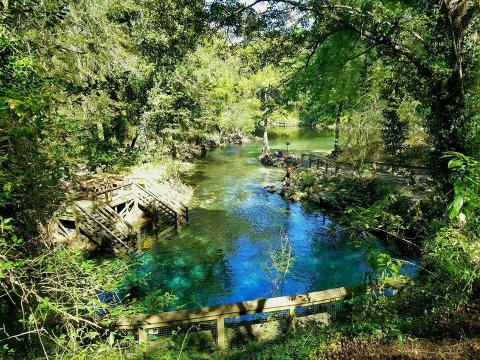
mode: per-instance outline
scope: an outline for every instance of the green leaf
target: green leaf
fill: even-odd
[[[456,196],[453,202],[453,207],[458,213],[461,209],[464,203],[464,196],[462,195],[458,195],[460,196]]]
[[[459,167],[463,165],[463,161],[457,159],[454,159],[450,160],[448,164],[448,168],[450,168],[450,169]]]

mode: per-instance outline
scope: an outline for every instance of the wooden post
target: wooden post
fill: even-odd
[[[148,342],[147,341],[148,335],[147,331],[149,330],[142,328],[138,328],[138,334],[139,342],[140,344]]]
[[[185,207],[185,212],[186,220],[188,223],[189,219],[189,210],[188,206]]]
[[[324,165],[325,173],[326,175],[328,172],[328,162],[325,158],[324,162],[325,161]]]
[[[312,164],[312,157],[313,156],[309,155],[309,163],[308,167],[311,168]]]
[[[75,223],[75,235],[77,242],[79,239],[80,233],[79,224],[78,213],[77,208],[74,202],[72,202],[73,206],[74,219]]]
[[[316,161],[317,161],[316,165],[316,169],[319,170],[320,164],[320,158],[317,158]]]
[[[339,165],[338,161],[335,161],[335,175],[337,175],[339,171]]]
[[[225,329],[224,322],[224,318],[225,317],[221,316],[217,318],[217,342],[219,350],[223,350],[222,351],[226,349]]]
[[[133,186],[132,184],[131,191],[133,198],[133,204],[132,209],[127,212],[130,213],[134,211],[136,206],[137,206],[138,196],[139,192],[138,185],[137,183],[137,186]],[[118,195],[120,195],[120,191],[118,191]],[[122,191],[124,191],[124,188],[122,188]],[[127,204],[128,206],[128,201]]]
[[[142,238],[140,235],[140,231],[135,231],[135,233],[137,244],[137,248],[140,253],[143,249],[143,245]]]
[[[289,308],[288,325],[288,330],[290,331],[294,331],[296,326],[296,316],[295,312],[296,308],[295,306]]]

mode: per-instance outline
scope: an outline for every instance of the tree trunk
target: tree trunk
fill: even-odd
[[[132,139],[130,145],[130,149],[134,149],[138,138],[139,136],[139,130],[137,130],[134,137]]]
[[[270,154],[270,151],[268,139],[268,121],[266,117],[264,120],[264,131],[263,142],[262,157]]]
[[[340,127],[340,116],[341,115],[337,114],[335,126],[335,133],[334,146],[334,150],[335,154],[338,154],[339,149],[339,145]]]

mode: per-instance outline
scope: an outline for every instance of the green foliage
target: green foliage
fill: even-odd
[[[300,119],[306,124],[315,123],[331,124],[337,116],[354,109],[363,101],[362,97],[365,93],[363,88],[367,75],[362,58],[350,59],[353,54],[364,50],[361,46],[353,41],[353,35],[347,31],[338,31],[328,38],[314,55],[310,66],[296,76],[288,86],[288,94],[291,99],[297,102],[300,109]],[[302,58],[297,61],[301,64]]]
[[[210,1],[207,8],[228,27],[240,22],[233,44],[227,44],[225,35],[210,28],[203,1],[195,0],[95,0],[2,1],[0,17],[0,313],[11,334],[27,333],[31,338],[23,344],[42,351],[82,352],[81,346],[104,340],[105,328],[99,325],[100,320],[108,325],[133,311],[159,312],[176,299],[172,294],[152,293],[142,301],[131,301],[124,306],[99,302],[98,292],[114,292],[125,284],[130,262],[122,260],[92,260],[72,251],[47,248],[39,231],[66,194],[60,183],[82,167],[114,167],[134,163],[146,150],[181,157],[198,155],[232,133],[247,134],[260,119],[328,124],[341,116],[343,159],[359,164],[382,157],[382,148],[394,158],[407,151],[412,132],[427,133],[434,162],[442,165],[438,155],[445,150],[463,150],[470,155],[478,152],[479,95],[478,1],[415,2],[341,1],[326,6],[321,2],[266,2],[266,9],[261,14],[234,1]],[[339,221],[368,244],[367,261],[370,283],[380,288],[398,279],[399,261],[376,251],[371,241],[378,234],[408,242],[412,237],[425,238],[423,271],[396,301],[383,296],[354,299],[351,334],[400,337],[403,330],[425,334],[432,324],[443,325],[478,300],[479,164],[474,158],[451,152],[449,166],[453,170],[454,196],[449,208],[451,221],[440,228],[431,223],[444,199],[431,197],[420,204],[401,194],[391,185],[370,179],[331,178],[321,182],[308,172],[299,180],[301,187],[346,214]],[[278,289],[292,262],[290,245],[283,238],[280,250],[270,254],[275,271],[274,284]],[[314,357],[315,349],[295,337],[280,347],[284,356]],[[17,349],[14,340],[1,348],[6,355]],[[277,350],[268,350],[264,357],[281,357]],[[249,356],[258,358],[258,348],[252,347]]]
[[[341,152],[337,160],[353,164],[356,171],[362,173],[365,161],[377,161],[383,157],[383,145],[381,137],[381,129],[379,125],[380,121],[380,109],[374,105],[371,107],[362,109],[362,110],[351,112],[349,116],[345,118],[341,118],[341,127],[340,142]]]
[[[219,16],[221,25],[237,26],[236,30],[250,38],[257,37],[263,40],[272,38],[276,40],[275,44],[284,42],[284,49],[291,52],[290,60],[285,54],[282,60],[289,66],[293,64],[290,74],[296,77],[289,87],[292,100],[299,102],[305,121],[332,123],[334,116],[347,115],[346,111],[357,110],[370,106],[378,101],[381,88],[386,84],[397,83],[407,99],[414,100],[418,105],[422,125],[428,134],[432,162],[437,166],[439,178],[448,173],[446,164],[438,158],[443,151],[452,150],[474,153],[478,137],[478,69],[479,65],[477,28],[480,16],[480,8],[476,1],[436,3],[420,2],[340,1],[330,6],[320,2],[265,2],[263,7],[245,8],[240,1],[218,1],[212,2],[210,9]],[[404,127],[391,112],[388,121],[392,127]],[[297,47],[288,46],[293,38]],[[394,141],[400,146],[401,137]]]
[[[164,311],[178,300],[176,296],[170,293],[164,293],[160,290],[156,290],[148,294],[143,298],[136,304],[135,308],[138,313],[145,314],[154,314],[159,313]]]
[[[404,149],[408,127],[408,124],[402,121],[398,112],[398,105],[394,104],[389,104],[389,107],[383,110],[382,135],[383,141],[386,153],[395,159],[398,159]]]
[[[2,1],[0,13],[0,286],[1,329],[8,329],[8,336],[2,330],[0,339],[23,333],[30,336],[23,342],[10,341],[4,351],[22,350],[27,355],[29,345],[32,352],[78,351],[81,346],[105,339],[106,327],[120,317],[137,310],[135,305],[159,309],[173,298],[169,295],[156,294],[143,303],[131,303],[127,305],[102,304],[97,296],[100,292],[114,293],[121,285],[131,263],[127,260],[92,260],[72,251],[49,248],[40,229],[44,229],[57,205],[66,195],[59,181],[68,180],[85,164],[91,169],[99,165],[111,167],[128,164],[137,159],[135,144],[141,116],[148,104],[146,94],[153,84],[155,74],[175,65],[196,42],[203,29],[203,4],[198,1],[173,2],[169,1],[119,1],[115,0],[47,1]]]
[[[258,69],[250,69],[242,64],[242,57],[249,56],[250,46],[236,46],[226,43],[224,36],[217,34],[207,40],[203,40],[194,51],[188,53],[183,61],[171,72],[162,72],[157,75],[154,86],[148,95],[149,110],[144,114],[141,125],[143,147],[147,148],[148,139],[154,140],[158,146],[163,146],[166,152],[180,157],[185,156],[198,155],[216,143],[222,142],[229,133],[248,134],[253,132],[255,124],[267,110],[261,102],[262,91],[276,83],[279,77],[276,71],[269,67]]]
[[[302,178],[300,180],[300,185],[302,189],[303,190],[304,190],[311,187],[315,184],[316,178],[315,174],[312,173],[307,171],[302,174]]]
[[[462,221],[466,221],[468,219],[478,224],[479,219],[478,218],[479,214],[478,211],[480,207],[480,181],[478,180],[480,175],[480,162],[472,158],[456,152],[452,152],[445,155],[452,160],[449,160],[448,167],[454,171],[454,201],[449,205],[450,215],[450,219],[458,218]]]

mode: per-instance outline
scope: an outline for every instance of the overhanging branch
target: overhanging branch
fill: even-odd
[[[327,39],[334,35],[337,31],[337,29],[328,32],[319,37],[313,44],[311,47],[306,60],[304,64],[300,67],[296,69],[295,73],[290,77],[280,83],[278,87],[283,86],[294,79],[298,74],[309,66],[314,55],[315,55],[316,51],[320,45],[324,43]]]
[[[325,16],[332,20],[336,23],[357,33],[367,39],[378,45],[386,48],[395,54],[406,59],[417,68],[420,73],[425,77],[430,78],[435,75],[434,71],[413,52],[405,46],[396,42],[386,35],[370,29],[365,29],[362,21],[358,24],[339,15],[338,13],[356,17],[360,20],[367,18],[374,19],[374,14],[367,12],[360,12],[356,9],[350,6],[341,4],[335,4],[324,2],[312,5],[311,4],[293,0],[256,0],[251,4],[236,11],[235,14],[240,13],[260,3],[265,2],[288,5],[300,11],[308,12],[312,12],[320,16]]]

